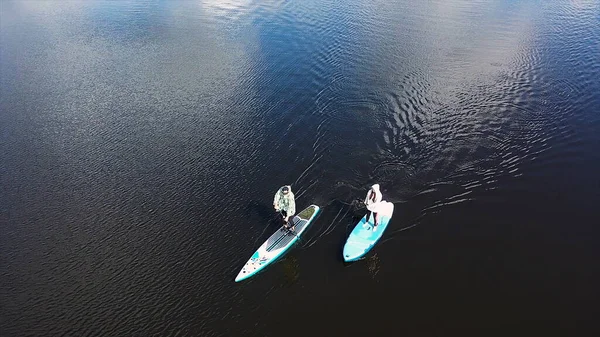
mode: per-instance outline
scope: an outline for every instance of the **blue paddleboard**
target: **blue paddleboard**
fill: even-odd
[[[371,215],[369,223],[366,223],[366,215],[359,221],[349,236],[343,248],[343,253],[344,261],[349,262],[358,260],[366,254],[376,243],[382,236],[392,216],[394,208],[394,204],[383,200],[380,206],[378,206],[378,224],[374,229],[374,216]]]

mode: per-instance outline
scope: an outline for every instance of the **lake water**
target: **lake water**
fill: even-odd
[[[437,0],[431,1],[325,0],[85,1],[0,1],[0,331],[2,336],[544,336],[583,336],[597,331],[600,274],[600,1]],[[261,274],[238,284],[233,280],[247,259],[277,228],[271,204],[274,192],[283,184],[292,184],[299,210],[315,202],[323,211],[293,250]],[[345,239],[363,213],[351,203],[378,182],[385,198],[395,204],[395,213],[381,241],[362,261],[344,265],[341,253]]]

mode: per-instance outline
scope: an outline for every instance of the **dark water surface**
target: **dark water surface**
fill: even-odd
[[[0,336],[27,336],[503,336],[594,335],[598,328],[600,289],[600,1],[441,1],[269,1],[0,1]],[[240,284],[232,281],[249,256],[276,229],[271,208],[273,194],[282,184],[293,184],[299,210],[314,202],[324,210],[297,247],[263,273]],[[396,204],[396,212],[382,240],[364,260],[347,265],[342,262],[342,246],[360,212],[347,205],[375,181],[381,184],[384,197]]]

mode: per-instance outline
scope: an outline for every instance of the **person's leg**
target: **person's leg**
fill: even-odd
[[[366,218],[366,223],[368,223],[370,219],[371,215],[372,212],[368,210],[367,209]]]
[[[285,210],[281,210],[281,212],[280,212],[282,216],[283,225],[287,227],[288,225],[286,220],[287,212]]]
[[[378,224],[378,213],[374,213],[374,226],[377,226]]]

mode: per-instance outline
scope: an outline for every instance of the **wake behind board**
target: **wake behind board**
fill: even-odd
[[[357,260],[364,256],[376,243],[382,236],[392,216],[394,208],[393,202],[382,201],[378,211],[379,224],[374,229],[374,215],[371,215],[369,223],[366,223],[366,215],[359,221],[349,236],[343,248],[343,253],[344,261],[348,262]]]
[[[298,240],[300,236],[308,227],[312,222],[320,209],[317,205],[311,205],[292,218],[291,223],[295,228],[294,231],[287,230],[283,226],[279,229],[265,241],[251,257],[240,271],[235,279],[236,283],[256,274],[283,254]]]

